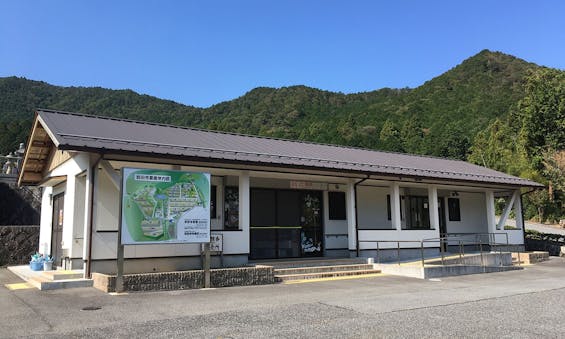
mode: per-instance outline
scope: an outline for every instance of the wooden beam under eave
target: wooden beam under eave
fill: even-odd
[[[24,172],[22,178],[22,182],[31,183],[37,183],[41,181],[43,179],[43,175],[41,173],[33,172],[26,172],[28,171]]]

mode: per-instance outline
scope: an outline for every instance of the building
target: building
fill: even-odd
[[[436,240],[446,235],[458,233],[486,235],[492,243],[504,243],[523,250],[524,234],[521,206],[521,188],[542,188],[540,184],[461,161],[368,150],[364,149],[225,133],[39,109],[36,114],[19,178],[19,185],[39,185],[43,187],[41,222],[40,251],[52,254],[59,260],[65,258],[73,268],[85,267],[86,276],[93,272],[115,272],[120,204],[120,169],[124,167],[170,169],[210,173],[212,185],[211,229],[224,234],[223,259],[225,265],[240,265],[256,259],[322,256],[333,257],[374,256],[378,245],[380,252],[400,248],[405,256],[422,251],[437,253],[444,244]],[[199,267],[201,250],[198,244],[134,245],[125,247],[125,273],[179,270]],[[498,221],[495,212],[496,199],[504,199],[504,210]],[[506,221],[513,211],[517,228],[507,230]],[[422,244],[422,239],[437,239]]]

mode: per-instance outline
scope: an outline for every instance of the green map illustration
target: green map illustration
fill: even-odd
[[[152,242],[174,242],[178,240],[182,241],[185,234],[189,234],[190,232],[183,233],[185,229],[179,231],[180,223],[187,224],[200,223],[209,225],[209,218],[199,218],[195,221],[186,219],[190,212],[196,209],[209,211],[210,182],[208,174],[176,171],[132,169],[124,169],[122,212],[122,235],[123,243]]]

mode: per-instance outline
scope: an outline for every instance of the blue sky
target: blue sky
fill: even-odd
[[[415,87],[455,66],[465,59],[484,49],[498,50],[545,66],[565,69],[565,1],[481,1],[321,1],[292,0],[282,1],[57,1],[4,0],[0,4],[0,77],[15,75],[65,86],[98,86],[116,89],[130,88],[138,92],[197,106],[204,107],[240,96],[256,86],[278,87],[301,84],[322,89],[347,93],[373,90],[384,87]]]

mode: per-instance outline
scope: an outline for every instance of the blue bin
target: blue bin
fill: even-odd
[[[36,262],[30,261],[30,269],[33,271],[42,271],[43,269],[43,262]]]

